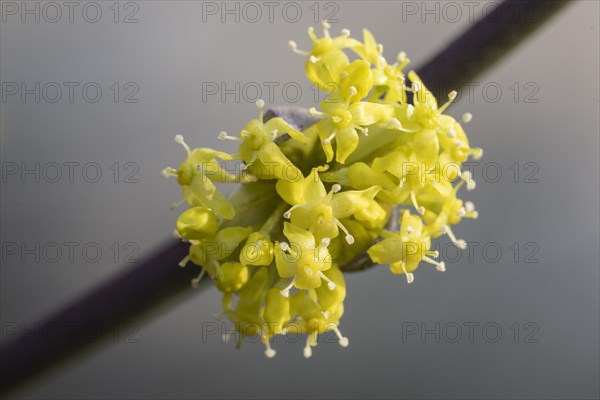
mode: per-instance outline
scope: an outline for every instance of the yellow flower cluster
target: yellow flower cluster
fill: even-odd
[[[431,249],[431,239],[446,234],[458,246],[464,249],[465,242],[456,238],[450,228],[465,218],[477,218],[473,204],[459,199],[456,194],[464,184],[468,190],[476,187],[471,175],[460,168],[469,156],[480,158],[482,149],[471,148],[460,123],[443,112],[457,95],[453,91],[441,107],[413,70],[405,77],[403,70],[410,62],[403,52],[392,65],[383,58],[383,48],[366,29],[362,41],[351,38],[349,30],[343,30],[338,37],[331,37],[329,24],[323,23],[324,36],[319,38],[311,27],[308,32],[313,44],[310,51],[300,51],[292,40],[288,47],[305,57],[308,79],[328,94],[318,110],[312,107],[308,113],[319,122],[300,130],[293,122],[277,117],[265,120],[264,101],[258,100],[259,116],[244,126],[236,137],[221,131],[218,138],[240,142],[237,155],[204,148],[190,149],[179,134],[174,140],[185,148],[188,158],[176,169],[167,167],[162,174],[176,177],[183,190],[183,200],[191,207],[177,219],[177,236],[190,244],[189,254],[180,265],[191,262],[201,267],[200,275],[192,282],[194,286],[207,273],[223,293],[223,312],[235,325],[239,346],[244,338],[258,335],[266,347],[267,357],[276,355],[270,344],[273,336],[304,333],[308,335],[303,355],[310,358],[319,334],[334,332],[344,348],[349,340],[338,330],[346,291],[343,275],[344,267],[366,251],[374,263],[388,264],[393,274],[404,274],[410,284],[414,280],[413,272],[422,262],[433,264],[439,272],[446,269],[437,252]],[[394,207],[403,209],[399,228],[396,232],[385,230]],[[243,183],[229,199],[218,190],[218,183]],[[466,113],[462,119],[466,124],[472,117]]]

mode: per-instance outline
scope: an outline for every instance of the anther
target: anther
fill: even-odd
[[[349,339],[341,334],[341,332],[338,327],[335,327],[334,330],[335,333],[338,338],[338,342],[341,347],[348,347],[349,343]]]
[[[265,343],[266,348],[265,353],[265,354],[267,358],[271,358],[275,357],[276,353],[276,351],[275,350],[271,348],[269,341],[267,340]]]
[[[201,280],[205,274],[206,272],[205,268],[202,268],[201,272],[199,274],[196,278],[192,279],[191,284],[192,288],[197,289]]]
[[[176,143],[182,145],[186,151],[188,155],[192,152],[191,151],[188,145],[186,144],[182,135],[179,134],[174,137]]]
[[[462,115],[462,120],[464,123],[468,123],[472,120],[473,116],[472,114],[467,112]]]
[[[336,184],[333,185],[332,188],[333,193],[337,193],[342,189],[341,185],[336,183]]]
[[[312,350],[309,342],[310,338],[310,335],[303,350],[303,354],[305,358],[310,358],[312,355]]]
[[[324,280],[328,282],[327,287],[328,285],[328,289],[332,291],[335,290],[336,286],[336,284],[327,277],[323,272],[319,271],[319,276]]]
[[[288,298],[289,296],[290,291],[293,286],[294,286],[295,280],[292,280],[288,286],[280,291],[280,293],[283,297]]]
[[[189,261],[191,260],[191,256],[187,255],[189,256],[184,257],[178,264],[182,268],[186,266]]]

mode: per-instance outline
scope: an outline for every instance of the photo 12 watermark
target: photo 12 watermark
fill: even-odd
[[[2,183],[39,184],[85,183],[90,184],[102,183],[127,184],[135,184],[140,182],[139,173],[140,169],[139,164],[133,161],[120,162],[116,161],[111,163],[91,161],[49,161],[45,162],[33,161],[5,161],[0,164],[0,178]]]
[[[56,24],[60,23],[77,24],[84,23],[95,24],[106,21],[114,23],[131,24],[136,24],[140,22],[140,6],[143,2],[125,1],[101,1],[0,1],[1,23],[13,23],[30,24],[35,23]]]
[[[101,83],[93,81],[82,82],[80,81],[47,82],[33,81],[3,81],[1,84],[1,99],[2,103],[78,103],[82,102],[92,104],[102,102],[108,102],[128,104],[136,104],[140,102],[139,94],[140,88],[138,84],[132,81],[124,82]]]
[[[135,241],[115,242],[81,241],[73,240],[69,241],[2,241],[0,245],[0,258],[3,265],[11,265],[57,264],[95,264],[100,263],[128,264],[137,263],[141,247]]]

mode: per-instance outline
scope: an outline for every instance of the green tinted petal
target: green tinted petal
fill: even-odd
[[[278,136],[287,133],[291,137],[296,140],[303,143],[307,143],[308,139],[306,137],[303,133],[298,131],[291,126],[281,118],[277,117],[269,120],[265,125],[264,129],[269,133],[274,130],[278,130]]]
[[[420,104],[425,104],[433,110],[437,110],[438,106],[435,97],[426,87],[423,83],[419,76],[413,71],[409,71],[408,77],[411,82],[417,82],[420,86],[419,90],[416,95],[414,101],[415,105]]]
[[[258,266],[266,266],[271,264],[273,260],[273,243],[264,235],[258,232],[254,232],[248,238],[245,245],[242,250],[240,256],[240,262],[245,265]]]
[[[380,264],[392,264],[402,259],[402,249],[404,245],[400,237],[390,237],[392,238],[385,239],[375,244],[367,250],[367,252],[373,262]]]
[[[359,139],[358,134],[355,128],[351,127],[349,128],[341,129],[337,132],[336,139],[337,148],[336,151],[336,161],[343,164],[348,156],[350,156],[354,150],[358,147]]]
[[[313,235],[309,232],[300,228],[299,228],[292,224],[284,221],[284,227],[283,231],[284,235],[288,238],[290,246],[294,249],[310,249],[310,251],[313,251],[315,247],[315,240]]]
[[[352,116],[353,122],[362,126],[367,126],[382,121],[390,120],[393,116],[394,112],[393,107],[389,105],[383,104],[364,102],[358,102],[350,106],[349,110]]]
[[[374,198],[381,189],[378,185],[361,191],[347,191],[335,194],[332,199],[331,204],[336,218],[346,218],[353,215],[361,209],[368,207],[374,202]]]
[[[319,168],[313,168],[310,174],[305,178],[295,181],[278,180],[276,187],[277,192],[285,202],[291,205],[310,203],[317,201],[324,197],[327,193],[325,187],[321,181],[318,174]]]
[[[197,174],[192,180],[189,185],[182,188],[183,190],[184,196],[190,205],[195,206],[204,206],[212,209],[219,215],[228,220],[232,219],[235,215],[235,211],[232,205],[226,197],[220,193],[210,179],[202,174]]]
[[[340,94],[342,98],[346,100],[351,99],[351,103],[356,102],[366,97],[373,87],[373,80],[369,62],[362,60],[355,60],[344,69],[345,76],[340,79]],[[356,95],[352,96],[350,87],[354,87],[357,91]]]
[[[294,277],[296,273],[298,257],[297,256],[293,256],[284,252],[278,242],[275,246],[274,251],[276,266],[278,273],[280,277],[285,279]]]
[[[218,245],[218,254],[214,255],[217,260],[221,260],[227,257],[233,253],[237,248],[241,242],[245,240],[252,231],[252,228],[234,227],[228,227],[230,228],[225,228],[219,231],[216,236],[216,242]]]
[[[303,176],[300,170],[287,158],[276,144],[271,142],[263,146],[259,152],[259,158],[263,166],[267,170],[261,175],[267,179],[279,179],[291,181],[295,181],[299,179]]]
[[[438,136],[435,131],[427,129],[423,129],[415,134],[413,151],[416,157],[416,161],[419,163],[424,163],[428,169],[432,168],[438,159],[439,153],[439,145]]]
[[[237,262],[227,262],[219,265],[216,281],[220,290],[227,292],[237,292],[246,284],[249,278],[249,272],[247,267]]]

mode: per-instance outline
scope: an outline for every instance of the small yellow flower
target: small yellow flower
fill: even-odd
[[[356,60],[344,69],[344,77],[340,80],[338,94],[322,102],[321,106],[324,112],[318,112],[312,109],[313,114],[325,117],[318,124],[319,134],[328,162],[333,160],[334,153],[332,143],[333,139],[336,138],[336,161],[343,164],[347,158],[358,147],[359,139],[358,130],[366,136],[368,132],[368,126],[375,124],[383,125],[397,122],[393,115],[395,109],[390,105],[360,101],[371,91],[373,84],[370,67],[368,63],[362,60]]]
[[[289,292],[292,287],[300,289],[313,289],[319,287],[322,279],[328,282],[328,286],[332,291],[335,287],[335,284],[329,280],[323,272],[331,267],[332,263],[331,257],[327,248],[330,242],[325,239],[319,242],[316,241],[313,234],[292,224],[285,222],[283,232],[289,241],[276,243],[275,250],[275,260],[279,276],[284,279],[292,278],[291,282],[281,292],[285,297],[289,296]]]
[[[218,137],[223,140],[233,140],[242,142],[238,149],[242,159],[246,163],[243,169],[249,168],[252,175],[262,179],[280,179],[293,180],[302,175],[301,171],[288,159],[273,141],[286,133],[294,139],[306,144],[307,140],[304,134],[296,130],[281,118],[273,118],[266,122],[263,121],[264,115],[264,100],[259,100],[255,103],[259,109],[259,117],[246,124],[238,137],[229,136],[226,132],[221,132]]]
[[[183,146],[187,154],[187,158],[180,166],[177,170],[170,168],[163,169],[163,175],[167,177],[171,175],[177,176],[178,183],[181,185],[185,201],[192,207],[201,206],[214,210],[217,214],[226,219],[232,219],[235,215],[235,211],[228,199],[219,192],[213,182],[213,180],[221,181],[229,179],[229,174],[224,171],[216,160],[218,157],[222,160],[231,160],[234,158],[226,153],[204,148],[199,148],[192,150],[188,146],[181,135],[177,135],[174,140]],[[182,203],[174,203],[174,207]]]
[[[443,261],[439,262],[433,259],[438,257],[438,251],[430,251],[431,237],[423,227],[422,219],[419,216],[411,215],[407,209],[403,214],[399,232],[394,233],[390,232],[384,232],[382,241],[372,246],[368,251],[369,256],[377,263],[390,265],[390,270],[395,274],[406,274],[408,283],[412,283],[414,279],[412,272],[417,268],[421,261],[435,265],[438,271],[445,271],[445,265]]]

